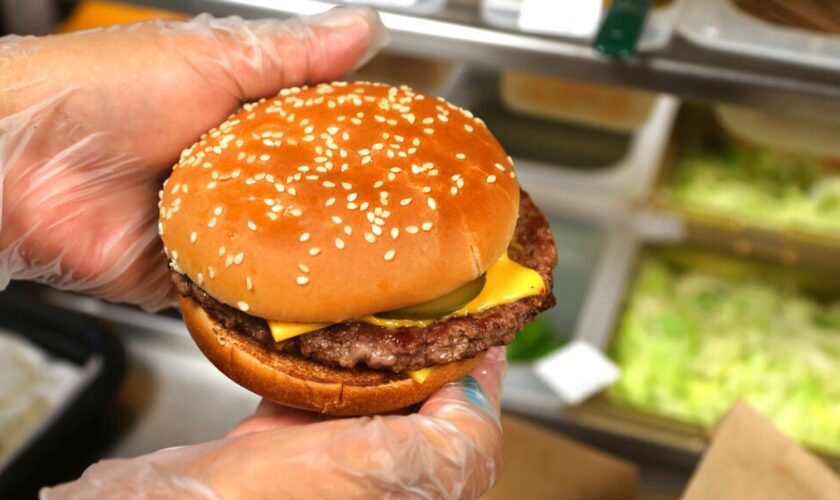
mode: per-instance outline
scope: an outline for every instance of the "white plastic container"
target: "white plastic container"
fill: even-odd
[[[719,105],[714,109],[722,124],[730,134],[754,143],[791,152],[819,157],[826,157],[840,159],[840,123],[827,123],[775,113],[770,113],[747,108],[724,105]]]
[[[507,29],[519,30],[524,32],[551,35],[583,42],[592,42],[608,9],[608,2],[601,0],[576,0],[570,1],[548,0],[482,0],[481,13],[483,20],[491,25]],[[648,15],[645,27],[638,43],[638,50],[643,51],[664,47],[669,42],[679,15],[682,0],[672,0],[653,8]]]
[[[750,15],[738,8],[729,0],[686,0],[678,28],[680,33],[695,44],[716,50],[778,60],[788,63],[836,69],[840,69],[840,37],[817,32],[787,27],[765,21]]]
[[[513,71],[504,71],[501,76],[500,92],[503,103],[509,108],[517,112],[624,132],[631,132],[644,124],[649,117],[657,95],[645,91],[593,84],[549,76]]]
[[[399,85],[407,85],[420,92],[436,96],[444,96],[451,90],[463,68],[462,65],[438,60],[424,59],[395,54],[383,53],[376,56],[364,66],[349,76],[347,80],[356,81],[371,81]]]
[[[621,159],[607,168],[592,171],[582,170],[571,165],[551,164],[514,156],[514,159],[523,179],[536,181],[549,188],[565,191],[570,203],[574,202],[582,204],[620,204],[626,202],[641,202],[651,193],[660,167],[678,105],[678,100],[671,96],[661,95],[656,97],[648,120],[632,134],[627,150]]]

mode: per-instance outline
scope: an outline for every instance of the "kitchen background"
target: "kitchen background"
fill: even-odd
[[[560,253],[554,280],[558,306],[527,327],[508,350],[511,362],[503,402],[516,446],[540,448],[557,468],[568,468],[566,440],[547,448],[537,432],[562,433],[626,460],[640,470],[639,485],[630,473],[629,486],[611,498],[677,498],[708,443],[708,430],[739,398],[747,401],[786,434],[840,468],[840,4],[832,1],[680,0],[652,2],[634,56],[626,39],[608,39],[601,27],[642,18],[636,2],[559,2],[532,0],[371,0],[392,32],[393,44],[350,78],[405,84],[452,101],[481,116],[516,162],[522,184],[550,217]],[[174,310],[156,314],[18,282],[0,296],[0,486],[26,496],[38,486],[76,477],[86,465],[102,457],[128,457],[173,445],[213,440],[253,411],[258,398],[227,380],[197,351]],[[41,34],[201,12],[257,17],[315,13],[332,5],[316,1],[183,0],[115,2],[0,1],[0,32]],[[558,498],[550,485],[558,470],[522,466],[536,455],[509,449],[517,478],[507,474],[490,497],[501,499],[509,484],[533,484],[533,497]],[[559,349],[582,341],[600,351],[609,362],[582,356],[564,362],[584,381],[597,380],[576,398],[564,392],[552,363]]]

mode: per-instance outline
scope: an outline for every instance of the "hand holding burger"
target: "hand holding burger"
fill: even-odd
[[[546,219],[518,185],[512,163],[481,120],[446,101],[388,85],[338,82],[290,90],[244,107],[184,152],[161,192],[159,229],[182,300],[182,311],[191,334],[207,357],[236,382],[277,403],[337,416],[388,412],[422,401],[446,383],[467,375],[490,346],[508,344],[527,321],[553,304],[551,273],[557,254]]]
[[[30,279],[97,296],[157,308],[170,302],[174,288],[162,260],[153,200],[177,153],[215,123],[221,122],[240,100],[275,94],[281,87],[337,77],[351,68],[364,52],[378,49],[378,19],[354,9],[341,9],[322,17],[281,22],[201,17],[186,23],[154,23],[45,38],[0,38],[0,93],[0,161],[4,189],[0,245],[0,284],[12,279]],[[476,498],[493,484],[501,462],[501,434],[496,422],[504,357],[492,348],[469,378],[440,388],[415,415],[320,421],[311,415],[265,404],[259,414],[240,425],[233,436],[214,442],[175,448],[132,459],[105,461],[90,468],[80,480],[42,493],[45,498],[76,496],[111,497],[144,490],[148,495],[212,498],[222,495],[337,495],[349,496],[411,494],[418,496]]]

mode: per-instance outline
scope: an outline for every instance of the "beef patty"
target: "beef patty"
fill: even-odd
[[[544,295],[527,297],[515,302],[501,305],[474,315],[442,319],[424,327],[387,328],[364,323],[352,322],[340,323],[281,342],[274,342],[266,321],[219,302],[184,275],[173,272],[173,279],[180,293],[194,299],[216,321],[228,328],[253,337],[270,349],[295,353],[323,364],[348,368],[363,365],[370,368],[401,372],[455,361],[477,355],[493,346],[510,344],[520,329],[541,311],[553,306],[555,302],[552,292],[552,271],[557,261],[556,247],[547,220],[525,192],[521,192],[520,209],[514,236],[507,253],[511,259],[538,272],[545,281],[548,293]]]

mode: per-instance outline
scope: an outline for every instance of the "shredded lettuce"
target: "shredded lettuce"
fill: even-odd
[[[738,399],[745,399],[791,437],[812,448],[835,453],[840,452],[840,301],[821,303],[792,288],[770,284],[757,275],[725,278],[695,270],[679,270],[650,255],[643,260],[611,352],[622,371],[621,379],[607,392],[611,399],[644,411],[705,426],[712,424]]]
[[[676,206],[693,211],[731,218],[769,229],[796,229],[813,233],[826,233],[840,237],[840,169],[825,160],[787,153],[736,141],[721,135],[711,142],[689,132],[674,172],[672,181],[665,191],[666,199]]]
[[[535,360],[559,348],[563,343],[555,337],[552,331],[549,319],[543,315],[539,315],[533,322],[526,324],[522,331],[517,334],[514,341],[507,348],[507,356],[509,360],[515,362]]]

